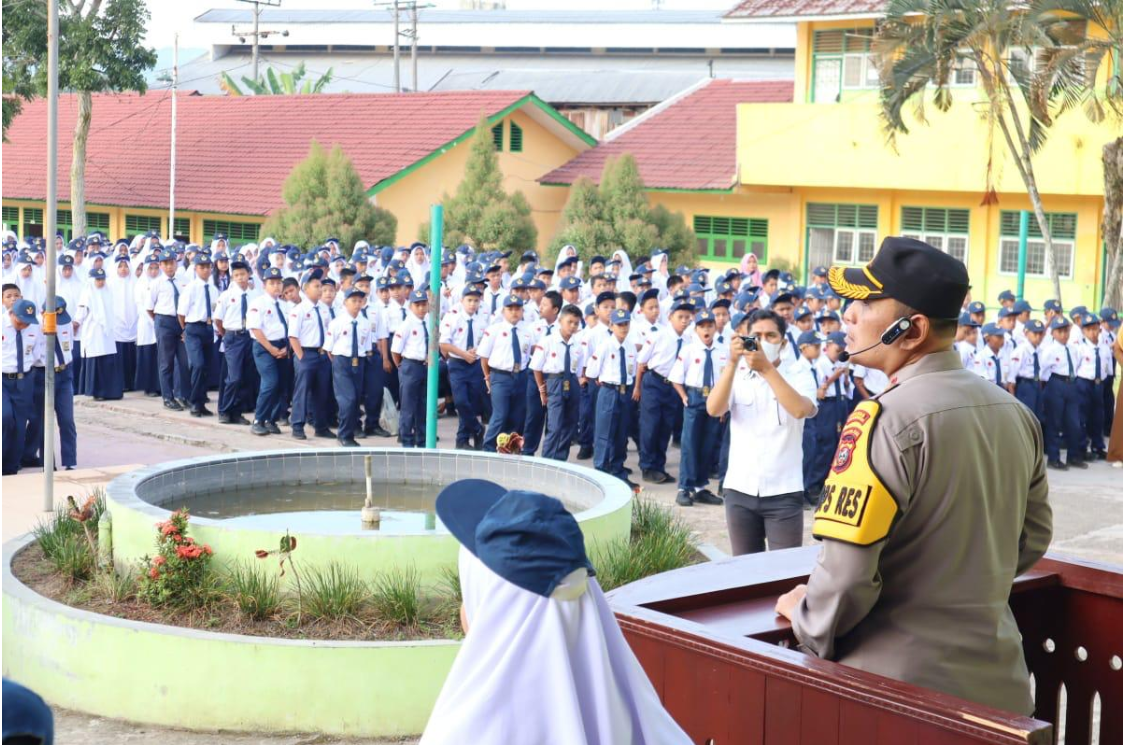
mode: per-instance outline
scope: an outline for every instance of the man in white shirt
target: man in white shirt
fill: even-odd
[[[1007,351],[1006,331],[992,322],[982,327],[981,332],[985,340],[985,346],[975,355],[974,371],[977,375],[1012,393],[1009,368],[1010,355]]]
[[[212,323],[214,306],[218,293],[213,293],[214,286],[210,282],[212,259],[205,253],[199,253],[193,260],[195,276],[179,295],[177,312],[183,333],[191,379],[191,385],[188,400],[192,416],[198,417],[214,415],[206,408],[207,396],[207,380],[215,351]]]
[[[380,423],[384,396],[390,371],[394,369],[389,348],[390,333],[386,325],[386,314],[371,304],[373,297],[371,292],[372,278],[366,274],[360,274],[352,286],[357,289],[364,293],[359,313],[368,320],[370,327],[370,350],[361,365],[363,372],[362,398],[364,413],[364,421],[362,429],[358,424],[355,439],[362,439],[372,436],[386,438],[392,437],[391,433],[382,427]],[[337,316],[345,311],[342,304]],[[345,299],[351,290],[342,294]]]
[[[1099,344],[1100,317],[1088,312],[1081,321],[1082,338],[1076,345],[1079,355],[1077,370],[1077,391],[1080,404],[1081,427],[1084,434],[1081,452],[1086,460],[1106,460],[1106,450],[1103,432],[1103,419],[1102,382],[1112,372],[1111,357],[1105,348]]]
[[[566,305],[556,320],[557,329],[543,337],[535,344],[529,365],[535,379],[541,402],[547,409],[547,432],[541,457],[564,461],[568,459],[571,443],[577,432],[580,392],[578,381],[584,368],[582,349],[578,341],[578,332],[582,323],[581,312],[576,305]]]
[[[816,389],[808,365],[795,359],[786,348],[785,321],[776,312],[759,310],[750,315],[751,337],[757,340],[758,350],[747,350],[740,335],[731,339],[731,360],[725,366],[707,400],[708,413],[714,417],[731,413],[731,449],[737,453],[755,453],[755,457],[732,458],[724,477],[726,517],[734,555],[801,546],[803,503],[802,441],[804,420],[817,414]]]
[[[1077,393],[1076,375],[1079,355],[1069,342],[1071,324],[1063,314],[1053,316],[1049,329],[1052,339],[1042,344],[1041,357],[1042,370],[1045,382],[1044,397],[1046,419],[1045,434],[1045,455],[1047,459],[1047,467],[1057,470],[1067,470],[1071,467],[1084,469],[1088,467],[1082,455],[1082,434],[1079,411],[1080,404]],[[1067,457],[1066,464],[1061,458],[1061,433],[1066,441]]]
[[[1044,383],[1040,352],[1040,345],[1044,338],[1045,328],[1043,322],[1036,320],[1027,320],[1022,329],[1021,340],[1011,354],[1010,367],[1010,382],[1014,384],[1016,397],[1034,413],[1043,428],[1045,421],[1044,404],[1042,395]]]
[[[523,455],[534,455],[539,448],[544,432],[546,412],[546,404],[542,403],[537,383],[533,374],[528,374],[525,401],[525,420],[523,428],[524,443],[522,450]],[[555,331],[557,320],[563,304],[562,297],[558,292],[553,291],[545,293],[537,293],[541,296],[538,303],[530,299],[525,306],[525,320],[531,307],[537,308],[535,320],[530,324],[524,324],[531,332],[533,344],[537,344]]]
[[[976,343],[980,324],[967,312],[962,312],[959,319],[956,334],[954,348],[959,354],[963,367],[968,370],[973,371],[974,367],[974,361],[978,348]]]

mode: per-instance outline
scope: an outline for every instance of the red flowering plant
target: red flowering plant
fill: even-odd
[[[151,558],[146,555],[142,560],[143,570],[139,579],[138,597],[155,606],[168,605],[193,605],[200,596],[209,574],[213,552],[210,546],[196,543],[195,539],[187,534],[189,515],[187,509],[181,509],[172,514],[168,520],[157,524],[158,534],[156,542],[157,554]]]

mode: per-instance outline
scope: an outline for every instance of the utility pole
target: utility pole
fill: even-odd
[[[169,214],[168,220],[169,229],[167,234],[175,237],[175,201],[177,112],[178,60],[178,32],[174,36],[174,53],[171,92],[171,132],[170,175]]]
[[[420,9],[435,7],[431,4],[421,4],[415,0],[377,0],[373,5],[386,7],[393,15],[393,86],[396,93],[402,93],[401,74],[401,37],[410,37],[411,43],[410,55],[412,71],[412,89],[415,93],[419,90],[417,57],[418,35],[418,18]],[[411,27],[409,31],[402,31],[400,27],[400,13],[405,10],[410,12]]]
[[[394,33],[393,61],[394,69],[394,87],[396,93],[401,93],[400,70],[400,40],[399,17],[399,0],[394,0],[394,19],[393,23]]]
[[[259,26],[261,6],[266,5],[272,7],[277,7],[281,5],[281,0],[238,0],[242,2],[250,3],[254,6],[253,15],[252,67],[253,71],[253,80],[258,83],[259,77],[259,42],[261,38],[275,32],[259,32]]]
[[[58,0],[48,0],[47,29],[48,50],[47,97],[48,113],[47,120],[47,197],[45,225],[46,231],[46,296],[42,327],[45,338],[45,350],[48,360],[44,366],[45,382],[43,421],[43,444],[42,451],[44,476],[43,509],[48,512],[54,509],[53,488],[55,425],[55,359],[57,339],[56,306],[57,255],[55,236],[57,229],[57,146],[58,124],[58,58],[59,24]]]
[[[418,7],[417,3],[412,2],[410,6],[411,18],[411,55],[412,77],[412,92],[418,92],[418,67],[417,58],[418,36]]]

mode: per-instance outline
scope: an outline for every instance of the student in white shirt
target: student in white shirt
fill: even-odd
[[[306,421],[312,421],[315,437],[330,439],[336,436],[329,428],[332,369],[324,349],[326,330],[331,320],[326,306],[321,301],[321,287],[322,269],[315,268],[307,271],[301,279],[301,287],[304,298],[288,311],[288,341],[295,359],[295,376],[291,418],[292,435],[295,439],[306,440],[304,429]]]
[[[981,377],[1012,393],[1014,386],[1010,381],[1009,365],[1011,353],[1006,352],[1007,339],[1004,330],[995,324],[990,323],[985,325],[981,330],[985,340],[985,345],[975,356],[974,372]]]
[[[370,326],[370,348],[361,366],[363,370],[363,383],[362,398],[365,417],[362,428],[358,423],[355,439],[362,439],[372,436],[384,438],[392,437],[391,433],[382,427],[380,422],[385,391],[391,370],[395,370],[390,353],[390,334],[386,324],[386,315],[371,304],[372,298],[371,290],[372,280],[370,276],[363,274],[358,276],[351,289],[358,289],[365,295],[360,308],[360,315],[367,319]],[[345,313],[341,304],[336,316]],[[337,297],[346,297],[346,291]]]
[[[854,362],[852,366],[853,370],[852,374],[855,387],[854,400],[857,402],[874,397],[886,390],[890,383],[887,375],[882,371],[875,368],[869,368]]]
[[[250,421],[242,415],[255,393],[251,385],[252,345],[247,319],[251,297],[249,278],[249,266],[245,261],[235,260],[230,264],[231,284],[217,299],[214,318],[216,331],[219,335],[224,367],[219,393],[219,423],[249,425]]]
[[[629,410],[637,362],[637,347],[629,338],[631,315],[626,309],[616,309],[611,312],[610,319],[612,336],[605,340],[598,349],[591,354],[586,364],[585,375],[598,386],[595,407],[594,442],[594,464],[597,469],[622,479],[632,488],[637,487],[628,477],[624,465],[630,421]]]
[[[1079,354],[1069,342],[1071,324],[1063,314],[1054,316],[1049,327],[1052,339],[1042,345],[1041,362],[1045,382],[1044,397],[1046,417],[1045,438],[1045,453],[1048,468],[1063,470],[1073,467],[1084,469],[1088,467],[1082,455],[1082,436],[1076,378]],[[1061,432],[1066,440],[1067,462],[1061,460]]]
[[[193,260],[195,278],[180,292],[177,312],[183,332],[191,379],[191,384],[188,400],[192,417],[212,416],[213,412],[206,408],[208,375],[212,365],[212,358],[215,353],[214,334],[212,325],[214,306],[219,294],[211,282],[212,260],[206,253],[199,253]]]
[[[803,421],[817,413],[816,389],[807,364],[794,360],[786,347],[785,322],[776,312],[759,310],[750,315],[750,336],[757,339],[759,350],[747,351],[740,335],[731,341],[731,361],[725,366],[707,400],[708,413],[715,417],[731,412],[732,452],[756,454],[752,457],[732,458],[724,478],[726,514],[733,555],[800,546],[802,537],[803,492],[802,449]]]
[[[466,284],[461,291],[460,305],[445,315],[440,326],[439,339],[441,352],[446,356],[451,388],[459,419],[455,443],[456,450],[480,450],[483,441],[484,427],[481,422],[486,391],[482,372],[476,349],[487,327],[487,321],[478,313],[482,294],[482,289],[473,284]]]
[[[678,483],[677,505],[688,506],[697,503],[717,505],[724,502],[706,488],[709,481],[709,467],[714,449],[719,447],[720,415],[711,416],[707,410],[706,402],[728,361],[729,348],[717,345],[715,317],[711,311],[703,310],[695,315],[694,337],[685,343],[668,376],[684,407],[681,441],[681,459]]]
[[[188,406],[188,398],[191,379],[184,339],[184,332],[178,320],[178,306],[182,288],[180,280],[176,277],[179,266],[175,253],[168,251],[160,254],[161,277],[151,283],[151,293],[145,308],[154,323],[156,338],[160,384],[165,408],[175,411],[181,411]]]
[[[35,410],[33,401],[34,393],[34,380],[31,372],[35,362],[35,349],[41,345],[37,339],[41,334],[35,304],[30,300],[13,298],[13,302],[4,313],[2,338],[3,342],[3,438],[3,475],[18,474],[25,449],[25,439],[29,421],[43,415]],[[5,291],[5,301],[10,298]]]
[[[673,305],[667,324],[655,323],[654,316],[659,315],[659,290],[653,288],[642,294],[641,307],[647,324],[642,331],[643,340],[638,356],[639,367],[633,396],[640,408],[640,424],[639,463],[643,479],[650,483],[668,483],[674,480],[666,471],[667,449],[679,415],[683,409],[681,401],[669,378],[685,343],[692,340],[685,335],[692,320],[694,305],[685,300]]]
[[[1077,370],[1077,393],[1079,398],[1081,427],[1084,433],[1081,450],[1086,460],[1106,460],[1106,450],[1103,432],[1104,416],[1102,382],[1112,371],[1111,356],[1105,348],[1099,344],[1100,320],[1096,314],[1088,313],[1081,322],[1082,339],[1075,345],[1080,355]]]
[[[616,305],[615,293],[603,292],[595,297],[594,302],[588,305],[586,310],[591,311],[585,314],[586,327],[579,333],[579,343],[585,360],[589,360],[599,347],[612,334],[609,325],[609,318]],[[578,460],[590,459],[593,455],[595,408],[597,395],[595,386],[582,376],[580,380],[580,412],[578,429],[579,451],[577,455]]]
[[[136,369],[134,384],[134,389],[145,393],[146,397],[159,397],[161,393],[157,353],[156,332],[153,318],[149,315],[146,309],[150,297],[153,283],[160,280],[161,273],[158,255],[153,254],[143,260],[143,270],[134,287],[134,303],[137,309]]]
[[[823,338],[814,330],[806,330],[799,336],[798,341],[801,357],[795,364],[799,367],[807,366],[809,376],[816,392],[816,399],[819,404],[817,414],[804,421],[802,445],[803,451],[803,481],[805,502],[813,508],[817,505],[839,441],[837,413],[833,408],[820,406],[827,395],[827,386],[834,371],[832,363],[828,361],[822,351]]]
[[[426,395],[429,334],[427,315],[429,303],[428,293],[423,289],[412,291],[408,298],[409,309],[406,320],[402,321],[393,335],[390,349],[399,373],[400,415],[399,440],[405,448],[424,447],[426,435]]]
[[[583,372],[585,362],[578,339],[578,333],[582,322],[581,313],[575,305],[566,305],[560,312],[553,331],[536,342],[529,365],[536,383],[541,403],[547,411],[547,434],[543,444],[542,457],[564,461],[568,459],[572,440],[577,435],[580,395],[579,379]]]
[[[962,312],[958,322],[954,346],[960,357],[963,368],[974,371],[974,361],[977,351],[977,339],[980,326],[968,312]]]
[[[493,323],[483,335],[477,351],[482,367],[486,387],[490,394],[492,413],[485,435],[484,450],[488,452],[496,452],[496,438],[503,432],[519,432],[524,425],[527,368],[531,347],[531,335],[519,325],[523,315],[523,301],[513,293],[503,298],[501,314],[504,318]]]
[[[533,374],[527,374],[525,409],[525,418],[523,429],[524,442],[522,449],[522,455],[534,455],[539,448],[543,437],[546,417],[546,405],[542,402],[536,379]],[[538,303],[530,297],[525,306],[525,317],[529,308],[536,308],[536,319],[529,325],[533,344],[538,343],[555,330],[558,317],[563,305],[562,297],[558,292],[552,291],[547,293],[539,292],[540,298]]]
[[[1011,354],[1010,367],[1010,381],[1014,384],[1016,397],[1034,413],[1043,428],[1045,419],[1043,395],[1044,377],[1040,354],[1040,347],[1045,331],[1044,324],[1038,320],[1028,320],[1023,326],[1021,340]]]
[[[264,292],[250,303],[246,322],[253,338],[252,353],[260,380],[259,391],[255,407],[255,418],[250,431],[256,435],[281,434],[277,424],[284,406],[282,395],[285,378],[292,369],[289,355],[287,319],[281,296],[283,277],[282,271],[277,267],[270,267],[262,271]]]
[[[364,291],[355,288],[347,291],[342,312],[330,321],[322,348],[328,353],[333,375],[333,391],[336,399],[339,422],[337,434],[339,443],[344,447],[360,447],[355,437],[358,428],[359,408],[364,383],[363,368],[368,351],[371,347],[371,322],[359,312],[366,298]]]

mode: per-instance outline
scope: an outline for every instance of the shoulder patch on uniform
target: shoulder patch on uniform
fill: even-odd
[[[870,435],[877,421],[881,407],[875,400],[867,400],[858,405],[845,423],[819,505],[814,515],[812,533],[815,538],[827,538],[861,546],[871,545],[886,538],[899,512],[898,504],[873,469],[870,460]]]

